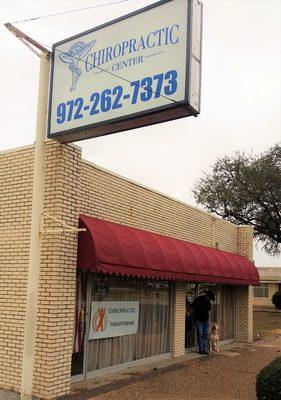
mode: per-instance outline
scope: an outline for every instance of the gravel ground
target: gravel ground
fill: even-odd
[[[268,338],[264,340],[242,348],[236,348],[216,354],[191,360],[185,360],[172,365],[143,373],[134,372],[130,378],[85,391],[69,396],[69,400],[83,400],[87,399],[100,400],[190,400],[255,400],[255,380],[257,372],[276,357],[281,355],[281,336],[273,338]]]

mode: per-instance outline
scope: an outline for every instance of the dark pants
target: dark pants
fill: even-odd
[[[209,322],[202,322],[196,321],[197,340],[200,353],[201,351],[202,353],[205,349],[207,352],[208,348],[208,340],[209,326]]]

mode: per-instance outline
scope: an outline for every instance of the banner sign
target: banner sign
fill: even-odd
[[[109,301],[97,302],[93,301],[91,305],[91,316],[90,323],[89,340],[121,336],[136,334],[138,329],[139,309],[139,302],[135,301]]]
[[[122,130],[130,129],[199,113],[200,109],[201,29],[202,3],[198,0],[163,0],[141,10],[91,30],[57,43],[53,47],[53,53],[49,110],[48,137],[59,139],[66,142],[104,135]]]

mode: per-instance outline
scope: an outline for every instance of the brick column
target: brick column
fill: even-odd
[[[237,286],[235,290],[235,341],[240,342],[249,343],[253,342],[253,290],[252,286]],[[249,226],[238,226],[238,253],[243,256],[252,261],[253,259],[253,228]]]
[[[185,311],[186,303],[185,305],[186,297],[186,286],[185,282],[176,281],[173,288],[172,309],[172,342],[171,353],[172,357],[176,357],[185,354]]]
[[[10,151],[0,152],[0,399],[6,398],[1,389],[9,389],[20,391],[21,385],[21,376],[23,343],[25,324],[26,298],[29,254],[32,189],[34,150],[32,145]]]
[[[40,273],[40,280],[37,322],[36,352],[34,385],[33,394],[44,399],[50,399],[67,394],[70,389],[70,381],[75,299],[77,252],[77,233],[44,234],[42,243]],[[74,146],[64,145],[51,141],[47,146],[46,159],[46,170],[44,200],[44,212],[66,223],[71,226],[78,227],[78,218],[79,210],[81,151]],[[44,220],[44,229],[54,229],[62,228],[61,224],[49,219],[45,215]]]

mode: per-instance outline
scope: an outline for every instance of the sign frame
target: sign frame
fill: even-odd
[[[102,29],[109,26],[143,13],[149,10],[173,1],[174,0],[162,0],[135,11],[75,35],[53,44],[52,49],[52,58],[50,79],[49,94],[47,128],[47,138],[57,140],[63,143],[68,143],[106,135],[156,124],[173,120],[189,116],[193,116],[197,117],[200,113],[201,91],[201,78],[202,38],[202,14],[203,5],[201,0],[186,0],[188,13],[187,28],[186,53],[185,88],[185,96],[184,100],[169,104],[162,105],[151,109],[138,112],[104,121],[93,123],[79,127],[69,129],[58,132],[51,133],[51,117],[54,71],[54,56],[56,47],[85,35]],[[197,110],[190,105],[191,68],[192,56],[192,44],[193,22],[193,15],[194,3],[200,6],[201,10],[200,31],[200,58],[196,60],[199,62],[199,89],[198,108]]]

